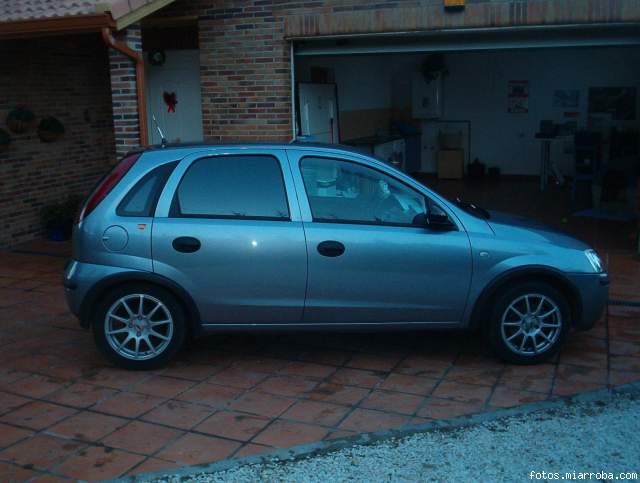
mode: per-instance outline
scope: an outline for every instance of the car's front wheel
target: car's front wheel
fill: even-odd
[[[173,295],[160,287],[143,284],[128,284],[110,291],[102,298],[95,311],[92,326],[97,346],[106,357],[118,366],[128,369],[142,370],[155,369],[164,366],[183,344],[185,337],[185,322],[183,310]]]
[[[496,298],[490,321],[489,332],[490,341],[497,354],[506,361],[519,364],[535,364],[549,359],[558,352],[570,328],[570,308],[564,295],[548,284],[539,282],[530,282],[518,284],[501,292]]]

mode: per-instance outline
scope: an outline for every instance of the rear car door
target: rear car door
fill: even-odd
[[[171,279],[190,293],[197,305],[203,322],[211,324],[293,323],[301,321],[305,294],[307,261],[305,239],[292,179],[284,151],[263,149],[224,149],[220,148],[191,155],[182,160],[167,183],[159,201],[152,234],[153,267],[155,272]]]
[[[470,244],[467,234],[453,215],[434,203],[410,181],[398,178],[381,163],[370,165],[355,156],[308,150],[288,150],[306,233],[308,256],[308,278],[304,322],[309,323],[429,323],[445,326],[457,326],[463,318],[471,277],[471,259]],[[429,229],[424,222],[427,209],[440,210],[455,222],[449,231]]]

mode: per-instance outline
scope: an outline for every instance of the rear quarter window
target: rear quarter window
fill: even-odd
[[[116,212],[118,216],[133,217],[152,217],[155,211],[156,205],[162,190],[168,178],[178,163],[176,162],[171,162],[155,168],[148,173],[134,185],[119,205]]]

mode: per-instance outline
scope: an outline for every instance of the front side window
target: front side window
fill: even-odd
[[[401,182],[377,170],[350,162],[327,158],[307,157],[301,160],[301,170],[314,221],[327,222],[371,224],[382,224],[406,226],[423,225],[427,210],[425,197]]]
[[[281,220],[289,220],[289,212],[284,183],[279,161],[275,157],[267,155],[231,155],[205,158],[196,161],[190,166],[180,183],[173,201],[171,212],[173,216],[189,217],[236,218]]]

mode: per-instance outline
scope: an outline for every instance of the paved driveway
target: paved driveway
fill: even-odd
[[[61,283],[62,257],[0,252],[0,482],[53,476],[94,480],[243,456],[304,443],[493,410],[640,380],[640,311],[612,306],[610,316],[589,333],[574,333],[569,344],[553,363],[532,367],[506,366],[487,354],[485,347],[473,335],[421,333],[369,335],[317,334],[224,335],[200,340],[184,351],[179,360],[164,370],[144,373],[117,370],[106,365],[95,349],[90,334],[80,328],[65,307]],[[640,266],[632,255],[622,253],[610,257],[613,279],[612,296],[618,299],[638,298]]]

